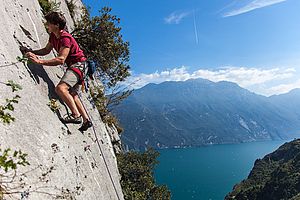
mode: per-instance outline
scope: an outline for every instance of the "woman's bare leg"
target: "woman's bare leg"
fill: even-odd
[[[66,83],[62,82],[58,84],[55,89],[56,92],[59,96],[67,105],[70,109],[74,117],[79,117],[81,113],[80,112],[77,106],[77,104],[73,96],[70,94],[69,89],[70,88]]]
[[[83,122],[86,122],[89,118],[87,114],[85,109],[84,108],[80,99],[79,98],[77,93],[75,92],[71,92],[71,94],[73,98],[77,108],[83,119]]]

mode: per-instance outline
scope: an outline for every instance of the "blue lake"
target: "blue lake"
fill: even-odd
[[[264,157],[265,155],[274,151],[286,141],[268,141],[266,142],[258,142],[238,144],[215,145],[195,148],[175,149],[168,149],[160,150],[159,164],[155,170],[155,178],[157,183],[167,185],[172,194],[172,200],[219,200],[224,199],[225,195],[232,190],[234,185],[247,177],[253,166],[256,159]]]

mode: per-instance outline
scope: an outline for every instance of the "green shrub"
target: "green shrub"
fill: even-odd
[[[4,185],[3,184],[1,177],[11,178],[10,182],[6,182],[5,184],[10,183],[12,183],[14,178],[16,174],[15,174],[11,176],[9,173],[10,169],[16,171],[17,167],[20,166],[24,166],[29,165],[29,163],[26,158],[27,154],[23,153],[21,150],[17,151],[13,151],[9,148],[2,150],[0,148],[0,172],[1,170],[0,177],[0,200],[4,199],[4,195],[10,193],[9,189]],[[11,114],[6,112],[6,110],[13,111],[14,111],[14,108],[13,103],[18,103],[19,95],[16,95],[14,98],[10,99],[6,99],[6,104],[4,105],[0,105],[0,118],[3,123],[7,123],[9,124],[10,122],[15,120],[15,118],[11,116]],[[5,84],[10,87],[11,87],[13,93],[14,92],[19,90],[23,88],[19,85],[20,84],[15,83],[11,80],[10,80]],[[1,171],[4,170],[4,172]]]
[[[4,105],[0,105],[0,119],[3,123],[8,124],[9,124],[16,119],[8,112],[6,111],[14,111],[14,103],[18,103],[20,96],[18,95],[14,95],[16,96],[11,99],[6,99],[6,104]],[[23,88],[19,85],[20,84],[15,83],[11,80],[10,80],[5,84],[10,87],[11,87],[12,91],[13,92],[17,91]]]
[[[155,184],[153,172],[154,168],[158,163],[157,158],[159,155],[159,153],[153,149],[150,149],[143,153],[141,153],[132,151],[127,153],[122,153],[117,155],[118,165],[121,176],[121,184],[123,191],[125,200],[168,200],[171,198],[171,194],[166,186],[159,186]]]
[[[126,77],[130,76],[129,69],[129,43],[124,41],[120,32],[122,27],[119,27],[120,19],[110,13],[112,8],[104,7],[99,12],[99,16],[95,16],[91,17],[87,8],[84,8],[82,18],[77,24],[72,34],[86,54],[89,59],[93,59],[97,64],[97,70],[99,74],[98,78],[100,78],[105,88],[115,87],[118,82],[124,81]]]
[[[60,4],[60,2],[45,0],[38,0],[40,5],[42,9],[42,11],[44,15],[52,11],[58,11]]]
[[[22,89],[22,88],[19,84],[15,83],[11,80],[8,80],[7,84],[6,82],[6,85],[11,87],[12,91],[13,92],[17,91]]]
[[[117,93],[106,96],[105,95],[103,90],[104,89],[99,87],[95,86],[89,90],[94,103],[104,123],[108,123],[106,124],[111,125],[113,124],[116,127],[119,134],[124,131],[120,124],[117,118],[112,114],[111,109],[112,109],[131,94],[132,91],[126,91],[121,93]]]
[[[6,104],[4,105],[0,105],[0,118],[3,123],[11,124],[9,123],[16,120],[15,119],[10,113],[6,112],[6,110],[13,111],[14,111],[14,108],[13,103],[18,103],[18,99],[21,97],[18,95],[17,95],[12,99],[6,99]]]
[[[109,124],[113,124],[117,127],[119,134],[123,130],[119,124],[118,120],[111,112],[114,106],[118,105],[119,103],[130,95],[132,91],[127,89],[123,90],[119,90],[118,83],[125,80],[126,77],[130,76],[128,63],[129,61],[129,43],[124,41],[120,32],[121,28],[119,27],[120,19],[110,13],[112,8],[104,7],[99,12],[99,16],[90,17],[90,14],[88,8],[83,8],[83,14],[81,20],[77,23],[73,32],[72,33],[74,37],[84,51],[88,58],[96,62],[97,66],[96,78],[101,80],[102,84],[101,88],[96,86],[91,90],[91,95],[100,114],[104,122]]]
[[[5,173],[6,172],[11,169],[12,170],[16,170],[18,165],[20,165],[24,166],[29,165],[29,162],[26,160],[27,154],[26,154],[19,150],[20,151],[14,151],[13,154],[10,148],[8,148],[3,151],[0,148],[0,168],[4,169]]]
[[[74,18],[75,13],[75,9],[76,7],[74,1],[75,0],[65,0],[66,3],[69,11],[72,18]]]

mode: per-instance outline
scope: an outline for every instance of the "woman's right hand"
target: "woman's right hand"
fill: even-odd
[[[25,55],[25,57],[30,58],[36,57],[36,55],[34,53],[30,52],[26,52]]]
[[[22,53],[22,54],[26,54],[28,52],[32,51],[32,49],[22,46],[21,45],[20,50]]]

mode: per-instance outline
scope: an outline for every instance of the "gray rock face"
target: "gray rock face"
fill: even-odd
[[[17,192],[6,197],[6,199],[28,199],[73,199],[96,200],[112,200],[123,199],[120,183],[120,177],[110,135],[117,135],[115,128],[111,128],[102,122],[97,110],[92,105],[86,92],[81,97],[83,102],[94,124],[94,129],[90,129],[83,134],[78,131],[79,125],[63,125],[47,105],[52,97],[56,97],[54,89],[63,73],[62,67],[51,67],[29,64],[24,64],[16,60],[16,56],[22,56],[19,47],[21,45],[37,49],[47,44],[48,36],[43,24],[41,9],[37,0],[30,1],[26,0],[0,0],[0,71],[0,105],[4,104],[6,98],[11,98],[17,94],[21,96],[18,104],[14,104],[15,109],[11,114],[17,119],[8,126],[0,122],[0,145],[1,149],[9,148],[23,151],[28,154],[27,160],[30,162],[30,166],[18,167],[17,173],[12,182],[7,184],[8,192]],[[23,89],[13,93],[10,87],[5,85],[9,79],[21,85]],[[61,105],[61,112],[66,114],[66,108]],[[66,7],[62,7],[63,11],[69,16]],[[61,6],[65,5],[66,1],[62,0]],[[0,182],[4,182],[1,175]],[[6,173],[2,170],[0,174]]]
[[[75,22],[81,19],[81,13],[83,6],[82,1],[80,0],[65,0],[68,2],[73,4],[74,5],[73,20]]]

